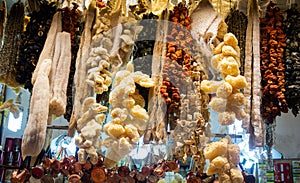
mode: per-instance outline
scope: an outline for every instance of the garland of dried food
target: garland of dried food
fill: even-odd
[[[92,28],[95,35],[85,38],[90,40],[92,44],[83,46],[89,46],[89,47],[86,53],[89,52],[88,57],[86,62],[83,61],[84,66],[76,68],[76,72],[83,72],[77,69],[85,70],[85,77],[79,78],[89,86],[86,87],[92,87],[93,92],[90,96],[94,93],[101,94],[107,90],[112,81],[111,74],[108,70],[110,65],[109,55],[108,53],[112,47],[112,32],[109,32],[110,28],[110,21],[108,15],[102,15],[100,9],[100,15],[96,10],[93,3],[91,3],[89,8],[87,20],[88,22],[85,32]],[[96,164],[98,160],[98,156],[97,151],[100,147],[101,141],[99,137],[101,136],[102,124],[106,118],[105,112],[107,111],[108,107],[99,104],[94,97],[83,96],[83,105],[80,113],[79,118],[76,122],[77,130],[79,132],[79,136],[75,138],[75,142],[79,149],[78,154],[79,158],[78,159],[81,164],[85,164],[88,157],[92,164]],[[92,24],[95,15],[96,24],[92,25]]]
[[[58,32],[55,39],[55,43],[54,52],[51,65],[51,71],[49,76],[50,82],[50,95],[49,113],[55,115],[55,116],[59,116],[63,115],[66,111],[67,99],[67,87],[70,69],[71,61],[71,38],[70,33],[64,32]]]
[[[81,19],[82,13],[78,8],[78,4],[74,3],[73,4],[73,8],[71,9],[68,7],[64,7],[62,10],[62,31],[70,32],[71,36],[71,49],[72,55],[70,71],[68,82],[67,93],[67,101],[66,112],[64,116],[67,121],[69,121],[71,117],[73,105],[73,88],[74,76],[76,68],[76,62],[77,54],[79,47],[80,38],[81,32],[80,27],[81,29]]]
[[[168,18],[169,12],[166,8],[161,14],[157,26],[157,30],[163,30],[161,31],[156,31],[156,40],[160,40],[155,42],[154,46],[152,64],[151,68],[152,72],[151,76],[155,82],[154,86],[150,91],[149,97],[151,97],[151,102],[150,100],[148,109],[149,115],[149,123],[143,139],[145,144],[149,144],[152,139],[152,142],[157,142],[162,143],[167,141],[167,135],[164,118],[166,110],[165,109],[165,101],[163,97],[161,97],[160,91],[160,87],[163,80],[161,73],[162,71],[162,66],[164,62],[164,56],[166,49],[165,43],[166,41],[166,36],[168,28],[168,21],[166,21]]]
[[[289,107],[294,115],[297,116],[300,110],[300,91],[299,93],[300,87],[300,52],[299,48],[300,38],[300,13],[297,9],[296,5],[293,5],[291,9],[287,10],[287,17],[285,21],[285,31],[287,38],[286,42],[287,44],[285,55],[286,57],[284,62],[286,83],[285,82],[285,87],[286,91],[284,93]]]
[[[3,0],[1,5],[0,8],[0,40],[2,40],[5,26],[6,18],[6,1]]]
[[[33,89],[30,104],[30,111],[28,121],[24,133],[22,141],[22,153],[24,157],[29,156],[37,156],[40,152],[44,144],[46,137],[46,131],[47,123],[51,120],[48,115],[52,113],[49,109],[50,100],[52,96],[51,94],[52,90],[50,83],[52,83],[54,80],[49,77],[51,72],[52,59],[51,59],[55,45],[55,41],[57,33],[61,31],[61,15],[59,12],[54,15],[44,47],[41,54],[36,68],[34,71],[32,81],[33,85]]]
[[[133,55],[134,70],[136,71],[140,71],[150,76],[152,72],[151,68],[152,62],[152,60],[153,50],[156,38],[157,21],[158,17],[152,13],[148,13],[150,14],[145,14],[144,13],[143,18],[140,22],[141,26],[144,26],[143,31],[139,34],[138,39],[135,43],[135,49]]]
[[[212,110],[218,112],[218,120],[221,125],[230,125],[234,123],[235,119],[243,120],[246,116],[245,112],[243,108],[245,98],[241,90],[247,86],[247,83],[245,77],[240,75],[239,66],[239,51],[238,42],[235,36],[231,33],[227,33],[224,37],[224,41],[219,44],[213,51],[215,55],[212,57],[211,62],[212,67],[220,73],[222,80],[220,81],[211,81],[205,80],[201,82],[201,88],[204,92],[217,94],[212,98],[209,104]]]
[[[176,120],[180,118],[180,94],[187,94],[187,86],[191,84],[190,73],[191,75],[191,66],[192,59],[190,53],[191,53],[190,46],[193,40],[189,31],[191,27],[190,28],[190,23],[191,19],[188,14],[188,10],[184,3],[179,3],[170,14],[169,19],[172,23],[169,25],[169,29],[167,37],[167,57],[164,65],[162,70],[163,78],[163,82],[160,88],[160,92],[165,101],[167,105],[166,126],[170,125],[170,130],[174,130],[176,126]]]
[[[245,56],[246,35],[247,23],[248,22],[247,17],[244,13],[238,10],[231,9],[231,11],[229,15],[227,17],[225,21],[228,27],[227,26],[227,31],[233,33],[236,37],[238,40],[238,44],[240,48],[240,61],[241,65],[240,67],[241,75],[244,75]]]
[[[208,176],[209,175],[218,174],[218,175],[220,182],[228,182],[239,183],[243,182],[243,176],[239,168],[237,167],[240,161],[240,150],[238,145],[237,144],[233,144],[230,137],[226,135],[226,137],[216,142],[213,142],[208,145],[204,150],[204,152],[205,158],[209,159],[210,163],[209,166],[206,171]]]
[[[4,42],[2,48],[1,47],[0,62],[1,66],[0,67],[0,82],[14,88],[20,86],[20,85],[15,79],[16,74],[15,67],[18,58],[17,57],[18,49],[19,51],[20,38],[23,31],[24,25],[24,5],[22,2],[18,2],[13,4],[10,10],[10,12],[8,16],[5,28]]]
[[[56,11],[56,7],[54,4],[50,4],[43,0],[40,5],[40,12],[33,11],[29,16],[30,20],[26,27],[26,30],[22,36],[21,41],[18,60],[16,67],[17,74],[16,77],[16,81],[24,85],[24,89],[29,89],[30,92],[33,86],[31,82],[32,74],[35,68],[39,58],[41,52],[44,46],[51,23],[53,16]]]
[[[103,141],[104,145],[108,148],[106,156],[104,163],[107,167],[112,167],[127,154],[133,150],[135,146],[144,132],[146,128],[149,118],[148,112],[143,108],[145,105],[145,101],[136,88],[136,83],[143,87],[148,88],[153,87],[154,83],[149,76],[139,71],[133,72],[133,67],[132,63],[128,63],[126,70],[118,71],[114,80],[113,88],[109,96],[109,102],[112,107],[110,112],[112,121],[105,124],[103,128],[105,133],[110,136]]]
[[[69,135],[72,136],[74,135],[75,129],[77,125],[77,122],[83,113],[81,109],[82,109],[82,104],[86,98],[90,95],[90,89],[88,84],[86,81],[88,73],[87,72],[87,61],[89,57],[90,50],[90,46],[92,41],[92,28],[94,20],[96,15],[96,11],[95,2],[93,1],[92,0],[85,15],[85,26],[82,34],[79,48],[76,60],[76,69],[74,77],[75,92],[74,97],[74,101],[72,113],[70,120],[69,129]]]
[[[280,11],[280,8],[276,6],[273,2],[270,2],[268,6],[266,11],[266,15],[261,21],[261,62],[262,90],[262,112],[263,112],[262,116],[266,123],[273,123],[276,117],[281,115],[281,112],[288,113],[288,106],[284,95],[285,89],[284,85],[285,83],[285,75],[284,73],[285,69],[283,64],[284,60],[284,53],[286,46],[286,37],[283,31],[283,16]]]

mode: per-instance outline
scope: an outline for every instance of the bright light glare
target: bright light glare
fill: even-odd
[[[16,117],[15,119],[12,113],[10,111],[9,116],[8,129],[13,132],[16,132],[21,129],[22,122],[23,112],[20,112],[19,116],[16,120]]]

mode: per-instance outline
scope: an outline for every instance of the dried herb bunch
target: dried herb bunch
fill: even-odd
[[[72,55],[71,60],[71,64],[69,77],[67,91],[67,101],[66,112],[64,116],[67,121],[69,121],[71,117],[73,106],[73,94],[72,90],[73,86],[73,82],[76,66],[76,60],[77,54],[79,47],[81,31],[81,23],[82,13],[78,8],[78,4],[74,3],[73,4],[73,8],[65,7],[62,10],[62,31],[70,32],[71,36],[71,49]]]
[[[292,111],[292,112],[296,117],[299,113],[300,107],[300,91],[299,93],[300,87],[300,51],[299,47],[300,39],[300,13],[297,9],[297,5],[295,3],[291,9],[287,10],[287,16],[285,22],[284,21],[285,27],[285,31],[287,38],[286,42],[287,46],[285,52],[286,57],[284,62],[285,72],[285,79],[286,77],[285,87],[286,91],[284,92],[288,106]]]
[[[0,82],[2,82],[12,87],[16,87],[20,86],[20,84],[16,82],[15,78],[16,74],[15,66],[17,61],[17,56],[19,48],[21,33],[22,35],[24,24],[24,5],[22,2],[18,2],[13,4],[10,10],[5,28],[4,42],[0,55]]]
[[[278,6],[272,2],[270,2],[267,8],[266,16],[261,20],[261,69],[263,94],[262,99],[262,107],[263,117],[267,123],[273,123],[276,116],[280,116],[282,112],[287,113],[288,111],[287,103],[284,95],[285,89],[284,85],[285,83],[285,75],[284,73],[285,69],[283,64],[284,60],[284,54],[286,46],[286,38],[285,34],[283,30],[283,22],[284,18]]]
[[[245,75],[244,74],[245,53],[246,35],[247,26],[246,26],[248,22],[247,17],[244,13],[236,9],[231,9],[231,11],[229,15],[227,17],[225,21],[228,26],[227,31],[230,32],[234,34],[238,40],[238,45],[240,48],[240,67],[241,75]]]
[[[24,88],[28,89],[31,91],[33,86],[31,82],[32,74],[35,68],[44,45],[52,20],[53,16],[56,11],[56,7],[53,3],[49,3],[45,1],[41,1],[40,8],[39,12],[33,11],[29,16],[30,20],[26,27],[26,31],[22,34],[19,53],[19,57],[16,66],[17,75],[16,76],[16,81],[24,85]]]

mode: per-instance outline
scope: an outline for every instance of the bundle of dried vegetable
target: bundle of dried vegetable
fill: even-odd
[[[244,75],[248,84],[244,89],[245,101],[245,111],[247,115],[243,122],[242,126],[250,135],[250,143],[249,143],[251,147],[260,146],[264,146],[264,124],[261,117],[261,87],[260,58],[260,54],[259,39],[260,35],[257,31],[259,28],[259,17],[258,6],[256,2],[249,1],[248,7],[248,11],[249,15],[246,36],[246,41],[245,54],[246,52],[244,67]]]
[[[53,3],[51,4],[47,3],[46,1],[42,1],[40,5],[39,11],[33,11],[30,15],[29,13],[30,20],[26,27],[24,34],[22,34],[20,45],[18,61],[17,60],[16,69],[17,74],[16,77],[16,81],[23,85],[25,89],[29,89],[30,92],[33,86],[31,82],[32,73],[36,67],[39,57],[44,46],[51,23],[53,16],[56,11],[56,7]]]
[[[0,40],[2,40],[5,26],[6,18],[6,2],[7,1],[3,0],[1,5],[0,8]]]
[[[287,113],[288,111],[287,103],[284,95],[285,89],[284,85],[285,83],[285,75],[284,73],[285,69],[283,64],[284,60],[284,53],[286,46],[286,37],[283,31],[283,16],[278,6],[272,2],[270,2],[267,8],[266,16],[261,20],[261,56],[260,54],[261,60],[262,90],[263,95],[262,98],[262,116],[266,123],[274,123],[275,118],[281,115],[281,112]]]
[[[300,87],[300,52],[299,48],[300,38],[300,13],[297,9],[297,5],[295,4],[290,8],[292,9],[287,10],[287,16],[285,22],[284,21],[285,27],[285,31],[287,38],[286,42],[287,46],[285,52],[285,59],[284,63],[285,71],[285,79],[286,77],[285,87],[286,91],[284,93],[289,107],[294,115],[297,116],[300,110],[300,91],[299,93]]]
[[[29,156],[37,156],[40,152],[43,147],[46,137],[46,131],[47,123],[53,121],[49,117],[51,113],[49,107],[51,97],[51,93],[52,89],[50,83],[54,82],[54,78],[50,78],[50,74],[52,65],[52,57],[53,51],[55,47],[55,41],[57,33],[61,31],[61,13],[56,13],[53,18],[49,32],[46,40],[45,45],[39,58],[39,61],[35,70],[34,71],[32,81],[33,87],[32,98],[31,96],[29,118],[25,129],[24,134],[22,141],[22,153],[24,157]]]
[[[240,75],[239,66],[239,52],[238,41],[235,36],[231,33],[227,33],[224,37],[224,41],[219,44],[213,51],[215,55],[212,57],[211,62],[212,67],[219,72],[222,79],[221,81],[213,81],[205,80],[201,82],[201,88],[204,92],[208,93],[217,94],[211,100],[209,104],[212,110],[218,112],[218,120],[221,125],[230,125],[234,123],[235,119],[243,120],[246,116],[243,106],[244,106],[245,98],[241,90],[246,87],[247,83],[245,77]]]
[[[63,115],[66,111],[67,99],[67,87],[70,70],[71,60],[71,38],[70,33],[64,32],[59,32],[56,36],[55,41],[54,54],[52,59],[51,70],[49,77],[50,83],[50,97],[49,112],[50,114],[54,114],[55,116],[59,116]]]
[[[237,166],[238,166],[240,159],[240,149],[238,145],[237,144],[233,144],[231,139],[228,135],[226,137],[216,142],[213,142],[207,146],[204,150],[204,154],[207,159],[209,159],[210,163],[206,171],[207,171],[207,175],[209,175],[218,174],[218,175],[220,182],[226,182],[239,183],[243,182],[243,176],[241,172]]]
[[[148,112],[143,108],[145,105],[145,101],[136,88],[136,83],[143,87],[148,88],[153,87],[154,83],[151,78],[147,75],[139,71],[133,72],[133,67],[132,63],[128,63],[126,70],[117,71],[116,75],[112,90],[109,96],[109,102],[112,107],[110,112],[112,120],[103,126],[104,131],[109,137],[104,140],[103,144],[108,148],[106,156],[104,163],[107,167],[112,167],[124,156],[134,149],[145,130],[148,122],[149,118]]]
[[[189,13],[184,3],[179,3],[170,14],[169,19],[171,22],[169,25],[169,29],[167,37],[167,47],[166,60],[162,70],[163,78],[163,82],[160,88],[160,92],[162,96],[165,100],[167,107],[166,126],[170,125],[170,130],[173,131],[176,126],[176,120],[180,118],[180,94],[184,94],[186,95],[188,91],[187,86],[192,84],[190,76],[191,72],[192,62],[191,54],[191,50],[190,46],[193,40],[189,31],[191,29],[190,25],[191,19],[188,14]]]
[[[79,47],[81,31],[81,24],[82,12],[78,9],[79,5],[75,3],[71,3],[73,4],[72,10],[70,7],[66,7],[62,8],[62,31],[70,32],[71,36],[71,51],[72,53],[70,70],[68,82],[67,93],[67,102],[66,111],[64,114],[65,120],[70,121],[73,105],[73,87],[74,77],[76,66],[76,62],[77,54]]]
[[[16,75],[15,66],[18,58],[17,57],[18,49],[19,51],[20,38],[23,31],[24,25],[24,4],[20,1],[13,4],[10,10],[5,27],[5,32],[3,45],[1,49],[0,58],[0,65],[1,63],[0,72],[0,82],[5,84],[13,88],[17,88],[17,87],[21,86],[15,79]]]
[[[240,61],[241,65],[240,67],[241,75],[244,75],[245,56],[246,35],[247,23],[248,23],[247,16],[242,12],[237,9],[231,9],[230,14],[226,17],[225,21],[228,27],[227,26],[227,31],[233,33],[236,37],[238,40],[238,45],[240,48]]]
[[[82,104],[86,98],[90,95],[90,90],[89,86],[86,81],[87,75],[87,65],[86,63],[89,57],[91,43],[92,41],[92,28],[96,13],[96,9],[94,0],[90,4],[85,16],[85,25],[81,39],[79,49],[77,54],[76,63],[76,69],[74,77],[75,92],[74,99],[73,109],[70,121],[69,128],[69,135],[72,136],[74,135],[75,129],[77,125],[77,122],[80,117],[83,113],[81,109],[82,109]]]

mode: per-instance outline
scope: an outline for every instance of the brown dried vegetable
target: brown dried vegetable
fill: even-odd
[[[248,22],[247,17],[244,13],[238,10],[231,9],[231,11],[229,15],[227,17],[225,21],[228,26],[227,31],[230,32],[234,34],[238,40],[238,45],[240,49],[240,67],[241,75],[244,75],[244,71],[245,55],[246,36],[246,32],[247,26],[246,26]]]
[[[168,107],[168,112],[167,120],[170,125],[170,129],[173,131],[176,125],[176,121],[179,117],[180,109],[179,111],[180,103],[180,93],[187,93],[186,88],[187,85],[190,84],[191,64],[192,60],[190,54],[190,47],[193,40],[190,31],[191,27],[190,25],[191,19],[188,14],[188,10],[184,3],[180,3],[174,7],[174,11],[170,13],[169,20],[173,23],[171,23],[169,28],[169,32],[167,36],[167,57],[165,63],[163,67],[163,82],[161,87],[160,92],[165,99],[165,101]]]
[[[33,11],[29,16],[31,21],[26,25],[26,30],[22,36],[19,51],[18,61],[16,65],[16,69],[17,73],[16,77],[16,81],[25,86],[23,87],[31,91],[33,86],[31,82],[32,73],[34,70],[38,61],[41,52],[44,46],[45,41],[47,37],[47,34],[49,30],[53,16],[56,11],[56,6],[52,3],[51,5],[45,1],[41,1],[40,8],[39,12]]]
[[[0,60],[0,83],[4,83],[9,86],[15,88],[13,87],[18,87],[21,85],[16,81],[15,76],[16,78],[16,72],[15,67],[17,60],[17,54],[19,47],[20,41],[20,37],[23,31],[24,21],[24,5],[23,3],[19,1],[19,2],[13,4],[10,10],[10,12],[8,16],[5,28],[4,42],[2,48],[1,47]]]
[[[6,19],[6,2],[4,1],[2,1],[2,3],[0,7],[0,38],[2,41],[4,30],[4,26]]]
[[[280,8],[276,6],[273,2],[270,2],[267,8],[266,16],[261,20],[261,60],[262,90],[262,107],[263,117],[266,123],[273,123],[275,118],[281,115],[281,112],[287,113],[288,111],[287,103],[284,95],[285,89],[284,87],[285,81],[284,73],[285,69],[283,65],[284,59],[284,53],[286,46],[286,37],[283,31],[283,16],[280,11]]]
[[[78,9],[78,5],[75,3],[73,3],[73,8],[71,9],[68,7],[63,8],[62,11],[62,31],[70,32],[71,36],[71,49],[72,55],[71,60],[71,64],[69,77],[67,91],[67,101],[66,112],[64,116],[67,121],[69,121],[72,113],[73,105],[73,95],[72,90],[73,82],[76,66],[76,60],[77,54],[79,47],[81,31],[81,20],[82,12]]]
[[[287,10],[287,17],[285,21],[285,30],[287,38],[286,42],[287,44],[285,55],[286,57],[284,62],[286,83],[285,84],[285,95],[288,106],[291,110],[294,115],[297,116],[300,110],[300,91],[299,93],[300,87],[300,49],[299,45],[300,41],[300,13],[297,9],[297,5],[295,3],[291,9]]]

